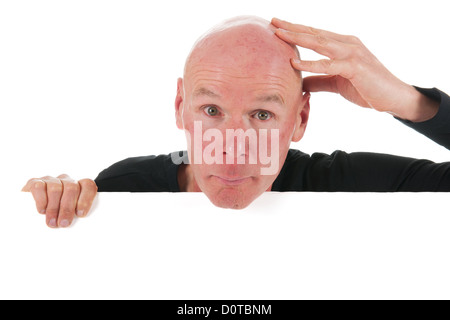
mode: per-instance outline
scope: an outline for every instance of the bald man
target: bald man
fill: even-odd
[[[97,191],[134,192],[204,192],[214,205],[225,208],[244,209],[265,191],[450,191],[450,163],[437,164],[426,160],[419,160],[372,153],[348,153],[337,151],[331,155],[315,154],[311,156],[289,148],[291,141],[301,141],[308,123],[310,92],[329,91],[338,93],[357,105],[394,115],[397,119],[445,147],[450,149],[450,97],[438,90],[416,88],[401,81],[387,70],[356,37],[337,34],[275,19],[271,22],[255,17],[238,17],[226,21],[212,29],[197,41],[187,59],[183,78],[178,79],[175,107],[177,127],[186,133],[188,152],[177,152],[167,155],[130,158],[117,163],[101,172],[95,181],[88,179],[76,181],[65,175],[30,180],[23,190],[32,192],[39,213],[46,214],[47,225],[51,227],[68,227],[76,216],[84,217],[89,211]],[[329,58],[318,61],[301,61],[297,46],[313,50]],[[325,74],[306,78],[302,81],[301,71]]]

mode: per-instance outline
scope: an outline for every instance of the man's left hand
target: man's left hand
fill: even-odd
[[[352,102],[362,107],[371,108],[381,112],[387,112],[403,119],[418,122],[429,120],[435,116],[439,108],[439,103],[424,96],[413,87],[405,83],[392,74],[364,45],[357,37],[338,34],[297,24],[294,24],[274,18],[271,23],[278,28],[276,35],[288,43],[312,50],[329,58],[317,61],[308,61],[292,59],[291,63],[294,68],[300,71],[325,74],[324,75],[305,77],[302,90],[309,92],[317,92],[324,91],[337,93]]]

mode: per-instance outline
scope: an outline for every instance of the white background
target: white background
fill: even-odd
[[[31,195],[19,193],[28,178],[66,173],[77,179],[94,178],[102,169],[126,157],[165,153],[185,149],[184,134],[175,128],[174,103],[177,78],[182,75],[184,60],[196,38],[221,20],[250,13],[270,20],[273,16],[339,33],[356,35],[396,75],[405,82],[424,87],[436,87],[449,93],[448,73],[450,66],[447,39],[450,25],[445,1],[379,1],[374,4],[361,1],[94,1],[15,1],[0,1],[0,77],[1,191],[3,207],[0,216],[0,298],[256,298],[449,298],[449,223],[446,194],[265,194],[246,210],[235,212],[214,208],[202,194],[101,194],[93,214],[66,230],[49,230],[42,217],[35,213]],[[337,95],[321,93],[312,95],[310,120],[304,140],[291,146],[305,152],[372,151],[448,162],[448,151],[401,124],[390,116],[354,106]],[[300,49],[303,59],[317,59],[316,54]]]

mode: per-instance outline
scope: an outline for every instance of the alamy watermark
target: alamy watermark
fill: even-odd
[[[185,130],[189,146],[192,146],[192,152],[193,164],[224,164],[224,153],[225,155],[225,164],[247,164],[246,160],[248,157],[248,164],[258,164],[262,165],[260,175],[273,175],[277,173],[279,169],[279,129],[270,129],[270,137],[268,129],[261,129],[257,130],[250,128],[245,131],[242,129],[226,129],[225,138],[219,129],[213,128],[208,129],[203,132],[202,121],[195,121],[193,137]],[[174,164],[188,163],[188,158],[186,154],[181,155],[177,152],[170,154]],[[270,144],[270,154],[268,149]],[[205,146],[208,141],[210,143]]]

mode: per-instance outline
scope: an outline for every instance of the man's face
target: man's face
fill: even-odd
[[[255,25],[244,25],[226,29],[203,39],[196,47],[189,58],[186,67],[184,80],[179,79],[176,105],[178,126],[186,131],[188,138],[188,151],[190,159],[190,168],[196,184],[209,198],[214,204],[220,207],[237,209],[244,208],[265,191],[269,190],[282,167],[292,140],[299,141],[305,129],[309,110],[308,99],[302,95],[301,76],[290,66],[290,58],[296,58],[294,49],[276,37],[271,29]],[[247,135],[246,140],[237,134],[239,129]]]

